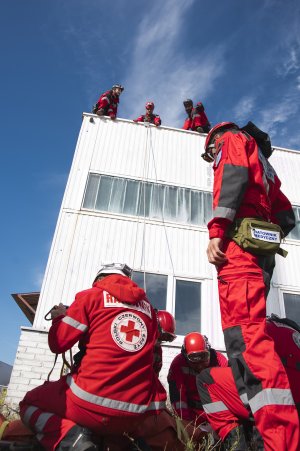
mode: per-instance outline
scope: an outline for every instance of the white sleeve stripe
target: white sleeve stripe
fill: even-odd
[[[221,401],[217,401],[212,403],[204,404],[203,407],[204,411],[208,414],[218,413],[219,412],[228,411],[228,409],[225,404]]]
[[[265,388],[267,389],[264,389],[249,400],[249,403],[253,414],[263,407],[270,405],[290,406],[294,405],[294,401],[290,389]]]
[[[40,414],[35,424],[35,430],[38,432],[42,432],[47,422],[54,414],[52,413],[45,412]]]
[[[38,410],[38,408],[34,406],[29,406],[25,411],[25,412],[23,416],[22,420],[25,424],[25,425],[29,427],[29,424],[31,417],[36,410]]]
[[[62,323],[63,322],[83,332],[85,332],[88,328],[88,326],[79,322],[68,316],[66,316],[62,319]]]

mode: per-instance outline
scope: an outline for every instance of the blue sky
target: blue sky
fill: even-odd
[[[11,297],[11,293],[36,291],[40,289],[57,218],[81,122],[82,111],[89,111],[101,93],[115,83],[121,83],[126,87],[121,99],[118,115],[124,118],[134,118],[143,113],[145,100],[153,100],[165,126],[181,127],[185,117],[182,101],[188,97],[204,103],[211,124],[230,119],[241,125],[251,120],[270,133],[274,145],[300,150],[300,4],[298,0],[154,0],[150,1],[136,0],[1,0],[0,5],[0,37],[1,59],[0,85],[1,95],[1,189],[2,219],[0,223],[1,239],[1,273],[0,296],[1,307],[0,334],[1,341],[0,360],[13,364],[20,333],[20,325],[30,325]]]

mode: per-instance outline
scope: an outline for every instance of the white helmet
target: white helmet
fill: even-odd
[[[124,276],[131,277],[132,273],[132,269],[126,264],[120,263],[109,263],[111,264],[106,264],[101,267],[96,276],[94,282],[97,280],[100,275],[105,274],[119,274]]]

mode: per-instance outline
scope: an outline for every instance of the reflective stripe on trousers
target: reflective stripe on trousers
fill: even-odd
[[[152,402],[148,405],[142,405],[120,401],[115,400],[108,398],[103,397],[92,394],[84,390],[77,385],[73,379],[71,375],[68,375],[66,381],[70,388],[73,393],[79,398],[92,404],[97,405],[116,410],[130,412],[130,413],[139,414],[149,411],[160,410],[165,408],[165,402]]]

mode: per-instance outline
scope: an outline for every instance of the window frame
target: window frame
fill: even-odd
[[[295,238],[291,236],[292,235],[290,234],[294,232],[292,230],[287,236],[285,239],[286,240],[291,241],[294,243],[292,244],[300,245],[300,236],[299,238]],[[299,217],[300,217],[300,205],[291,204],[296,217],[295,208],[296,210],[297,208]],[[299,224],[299,230],[300,228],[300,220],[297,221],[297,219],[296,219],[296,223],[298,222]],[[299,231],[299,236],[300,234],[300,229]]]
[[[167,277],[166,290],[166,304],[165,309],[169,311],[168,306],[169,287],[169,274],[158,272],[157,272],[146,270],[145,271],[141,269],[133,269],[133,273],[136,272],[138,272],[142,274],[148,274],[158,276],[162,276]],[[133,281],[135,280],[133,279],[132,279]],[[142,287],[141,287],[142,289],[144,288]],[[155,308],[154,305],[153,307]],[[147,296],[147,293],[146,294]],[[150,299],[149,300],[150,302]]]
[[[286,310],[285,305],[284,294],[290,294],[299,296],[300,299],[300,288],[288,288],[280,287],[279,290],[279,303],[280,317],[286,317]]]
[[[144,218],[142,202],[145,185],[150,185],[151,193],[154,187],[163,187],[162,204],[161,206],[162,212],[160,219],[159,217],[145,216],[145,220],[153,222],[168,223],[175,224],[180,227],[199,228],[206,229],[207,225],[208,211],[204,211],[203,216],[203,223],[198,223],[192,222],[193,213],[192,208],[192,195],[195,193],[202,197],[201,203],[205,204],[206,197],[211,195],[211,212],[212,214],[212,192],[209,190],[205,190],[195,187],[172,184],[161,181],[145,180],[138,178],[134,178],[122,175],[118,175],[105,173],[101,173],[94,171],[92,171],[87,173],[87,178],[83,196],[80,209],[83,211],[91,211],[96,214],[114,215],[133,218]],[[137,209],[136,214],[117,211],[113,211],[109,209],[105,210],[96,209],[97,201],[101,179],[102,176],[120,180],[137,182],[139,185],[137,203],[136,201]],[[166,188],[177,189],[176,196],[178,200],[180,190],[186,190],[185,197],[188,192],[190,199],[189,201],[188,222],[180,221],[180,214],[173,218],[166,218],[167,214],[164,210],[166,199]],[[84,205],[88,190],[90,177],[94,177],[96,176],[100,178],[97,185],[98,189],[93,204],[92,202],[93,207],[85,207]],[[178,214],[178,202],[174,207]],[[112,194],[112,189],[110,193],[110,199]],[[151,211],[150,204],[149,205],[149,212]],[[207,202],[207,206],[209,206],[210,202]],[[125,202],[125,197],[124,199],[123,205]]]
[[[198,283],[200,284],[200,316],[199,320],[200,326],[200,333],[203,333],[203,299],[203,292],[204,294],[203,286],[205,282],[205,279],[193,277],[175,276],[174,275],[172,282],[172,310],[170,310],[172,313],[175,319],[177,318],[175,317],[176,311],[176,286],[177,280],[189,282]],[[179,342],[182,344],[184,337],[184,335],[177,335],[177,339],[173,343]]]

